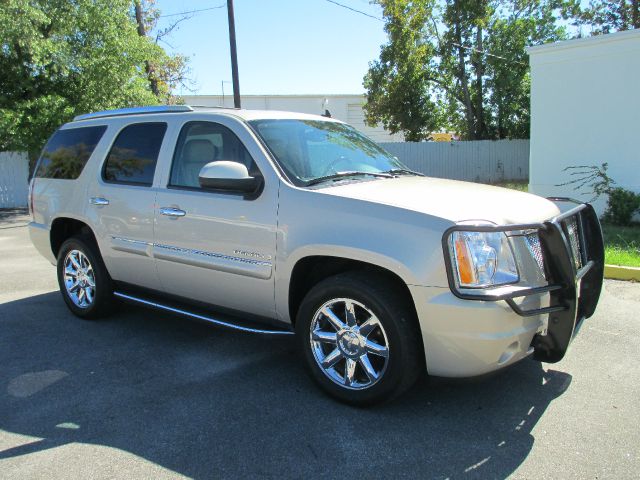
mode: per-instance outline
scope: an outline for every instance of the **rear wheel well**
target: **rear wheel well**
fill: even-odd
[[[64,241],[73,236],[80,235],[97,246],[97,243],[95,237],[90,227],[82,221],[70,218],[62,217],[63,218],[58,218],[53,221],[50,232],[50,238],[51,248],[54,255],[57,258],[60,248],[64,242]]]
[[[290,278],[289,299],[289,310],[291,322],[295,324],[297,314],[303,299],[310,289],[322,280],[331,276],[350,271],[364,272],[382,279],[395,287],[403,295],[415,314],[415,306],[407,285],[398,275],[382,267],[364,262],[339,257],[323,256],[311,256],[299,260],[294,267]]]

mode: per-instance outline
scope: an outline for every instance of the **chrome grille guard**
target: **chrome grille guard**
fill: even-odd
[[[562,358],[576,330],[584,319],[592,316],[595,311],[603,284],[604,260],[604,245],[600,223],[592,205],[563,197],[553,197],[548,199],[555,202],[570,202],[577,205],[567,211],[542,223],[490,226],[455,225],[443,233],[442,242],[449,286],[454,295],[462,299],[486,301],[505,301],[519,316],[549,315],[547,335],[536,335],[532,344],[535,349],[534,358],[549,362],[556,362]],[[456,283],[448,245],[449,236],[456,231],[505,232],[518,230],[537,230],[541,245],[545,277],[548,282],[545,286],[524,288],[515,284],[500,287],[497,292],[474,292],[469,289],[460,289]],[[524,311],[513,299],[545,293],[550,293],[550,306]]]

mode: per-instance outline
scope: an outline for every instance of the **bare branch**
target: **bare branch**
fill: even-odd
[[[194,17],[192,13],[191,15],[186,15],[180,18],[172,23],[168,26],[158,31],[155,37],[155,43],[162,41],[164,37],[168,35],[181,23]]]

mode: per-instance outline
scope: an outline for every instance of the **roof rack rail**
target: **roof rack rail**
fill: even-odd
[[[193,105],[193,104],[189,106],[193,108],[192,109],[198,108],[207,109],[214,109],[233,110],[242,110],[240,109],[235,107],[231,107],[219,105]]]
[[[166,113],[176,113],[194,111],[189,105],[165,105],[163,106],[155,106],[137,107],[109,110],[79,115],[73,118],[75,121],[107,117],[143,114]]]

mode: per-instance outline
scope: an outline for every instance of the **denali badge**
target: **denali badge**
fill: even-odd
[[[236,249],[235,251],[234,249],[234,254],[242,256],[261,260],[265,260],[267,261],[272,260],[272,256],[270,255],[265,255],[255,252],[250,252]]]

